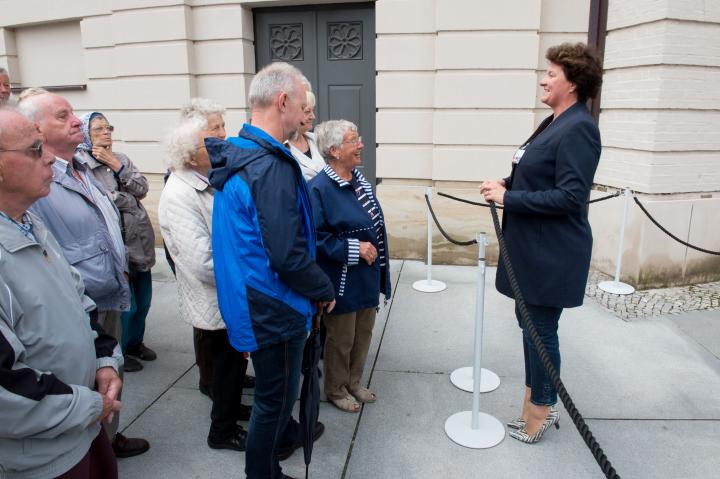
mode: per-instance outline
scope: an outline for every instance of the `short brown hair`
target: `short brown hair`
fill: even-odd
[[[562,67],[564,73],[568,81],[575,85],[579,101],[585,101],[589,98],[593,98],[598,94],[602,81],[602,61],[595,50],[582,43],[563,43],[559,45],[551,47],[547,50],[546,55],[547,60]]]

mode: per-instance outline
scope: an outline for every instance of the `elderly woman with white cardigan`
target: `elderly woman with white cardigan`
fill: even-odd
[[[308,90],[307,93],[307,105],[304,111],[304,118],[295,135],[287,143],[292,154],[298,163],[305,180],[309,181],[325,167],[325,161],[318,147],[314,133],[310,132],[313,127],[313,123],[315,119],[315,113],[316,99],[314,94]]]
[[[212,227],[213,191],[207,180],[210,162],[204,143],[204,138],[207,134],[207,119],[195,117],[187,120],[170,133],[167,140],[171,174],[161,196],[158,213],[161,231],[166,245],[175,262],[180,314],[181,318],[203,333],[205,348],[213,354],[214,376],[211,380],[210,396],[213,400],[210,430],[207,441],[210,448],[240,450],[245,450],[245,431],[236,424],[238,420],[249,420],[250,408],[241,404],[242,388],[248,362],[242,353],[235,350],[230,344],[218,306],[212,254]]]

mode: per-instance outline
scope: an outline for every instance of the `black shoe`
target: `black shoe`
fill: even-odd
[[[251,375],[245,375],[245,377],[243,383],[243,388],[254,388],[255,386],[255,377]]]
[[[126,348],[126,354],[137,357],[145,361],[152,361],[157,359],[157,355],[154,351],[147,347],[142,343],[134,346],[130,346]]]
[[[208,397],[212,400],[212,392],[211,387],[200,383],[199,385],[199,389],[202,394]]]
[[[286,446],[282,446],[277,450],[276,455],[277,459],[281,461],[286,459],[290,457],[298,448],[302,447],[302,440],[299,436],[292,444]],[[323,423],[317,420],[315,427],[313,435],[313,442],[317,441],[322,435],[324,433],[325,427]]]
[[[126,438],[122,433],[117,433],[112,443],[112,448],[117,458],[124,458],[136,456],[144,453],[149,450],[150,446],[147,440],[139,438]]]
[[[210,448],[217,449],[226,449],[240,451],[245,451],[246,447],[246,442],[247,432],[239,426],[233,435],[223,440],[217,440],[208,435],[207,443]]]
[[[240,406],[238,418],[239,421],[249,421],[251,414],[252,410],[252,406],[244,405],[245,404],[240,404]]]
[[[124,364],[123,368],[124,372],[136,372],[142,370],[144,367],[141,362],[129,356],[125,356],[124,360]]]

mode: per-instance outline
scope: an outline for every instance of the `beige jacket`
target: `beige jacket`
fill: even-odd
[[[213,189],[191,170],[182,169],[172,172],[162,192],[159,204],[158,215],[161,232],[167,248],[176,265],[176,274],[181,318],[198,329],[213,330],[225,329],[225,325],[219,312],[217,299],[212,252],[212,227]]]

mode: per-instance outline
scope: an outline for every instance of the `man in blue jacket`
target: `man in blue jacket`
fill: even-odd
[[[256,375],[254,403],[246,441],[246,474],[249,479],[273,479],[289,477],[282,473],[277,456],[288,442],[291,452],[298,436],[297,424],[289,418],[297,396],[303,347],[316,303],[321,301],[330,311],[335,303],[332,283],[315,262],[315,232],[307,189],[299,167],[292,155],[283,145],[295,132],[303,119],[308,82],[299,70],[286,63],[273,63],[257,73],[250,86],[248,103],[252,112],[252,125],[245,124],[237,137],[224,141],[208,138],[206,144],[212,163],[209,179],[216,191],[214,197],[212,244],[219,306],[233,347],[242,352],[250,352]],[[317,436],[323,431],[321,425],[316,431]]]

